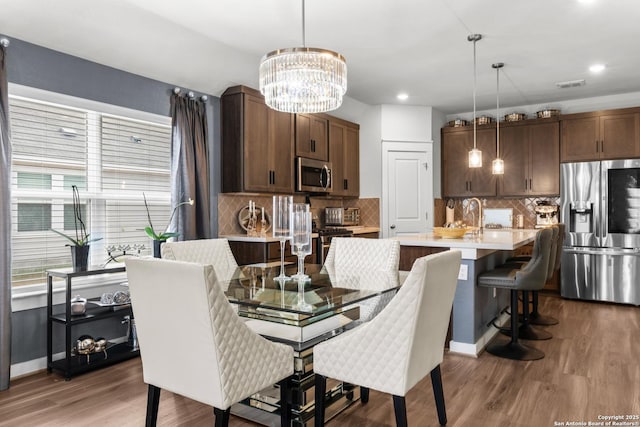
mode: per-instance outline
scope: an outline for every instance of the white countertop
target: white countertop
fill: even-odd
[[[444,247],[463,250],[463,259],[477,259],[487,254],[496,250],[512,250],[530,243],[534,240],[536,234],[539,230],[532,229],[516,230],[498,230],[484,229],[482,234],[475,236],[468,234],[461,238],[453,239],[436,236],[431,232],[421,234],[397,236],[392,238],[400,241],[401,246]]]

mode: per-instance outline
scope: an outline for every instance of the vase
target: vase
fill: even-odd
[[[90,245],[84,245],[82,246],[70,246],[72,260],[72,264],[74,271],[86,271],[88,268],[88,264]]]
[[[161,246],[167,241],[165,240],[153,240],[153,256],[156,258],[161,258]]]

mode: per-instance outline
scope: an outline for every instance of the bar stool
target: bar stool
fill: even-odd
[[[555,272],[559,270],[564,238],[565,228],[564,224],[560,223],[553,226],[557,231],[553,236],[547,281],[551,280]],[[531,301],[532,309],[529,315],[529,323],[533,325],[542,326],[548,326],[560,323],[556,318],[539,313],[538,308],[539,291],[533,291]],[[529,256],[520,256],[507,259],[505,264],[511,267],[516,263],[520,263],[523,265],[532,258]],[[522,304],[528,308],[528,301]]]
[[[559,323],[558,319],[548,315],[540,314],[538,310],[538,291],[532,293],[532,311],[530,314],[530,323],[534,325],[545,326],[555,325]],[[565,226],[562,222],[557,224],[558,229],[558,233],[556,245],[555,258],[553,265],[553,270],[548,280],[552,278],[554,273],[560,269],[560,264],[562,256],[562,251],[565,235]]]
[[[519,332],[518,323],[518,291],[523,291],[523,300],[528,301],[528,292],[542,289],[547,279],[548,269],[553,231],[549,228],[538,231],[534,244],[532,258],[525,266],[520,269],[498,268],[478,275],[478,286],[510,289],[511,295],[511,320],[510,324],[511,340],[505,344],[501,343],[493,343],[487,347],[487,351],[491,354],[501,357],[516,360],[535,360],[543,358],[544,354],[541,350],[524,345],[518,341]],[[524,310],[524,324],[528,326],[528,310]]]

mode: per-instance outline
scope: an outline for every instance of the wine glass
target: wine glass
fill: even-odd
[[[291,279],[285,275],[284,263],[285,247],[286,240],[292,239],[291,238],[292,229],[290,225],[290,213],[293,202],[293,196],[273,195],[273,216],[272,233],[273,237],[280,240],[281,258],[281,264],[280,275],[273,279],[282,282]]]
[[[291,277],[300,280],[304,280],[308,278],[304,273],[304,258],[312,253],[311,245],[312,217],[309,204],[296,203],[292,206],[290,223],[292,230],[292,251],[298,256],[298,270],[297,274]]]

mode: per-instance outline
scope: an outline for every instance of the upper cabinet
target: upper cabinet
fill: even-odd
[[[496,178],[491,173],[491,161],[496,157],[496,132],[495,125],[477,126],[476,139],[476,145],[482,152],[483,163],[481,168],[468,168],[468,153],[473,147],[473,126],[459,128],[442,128],[442,159],[443,197],[487,197],[496,196]]]
[[[583,113],[562,116],[561,127],[561,162],[568,162],[640,157],[640,109],[636,108]]]
[[[504,174],[498,180],[498,195],[503,196],[559,196],[559,121],[551,118],[505,124],[500,127],[500,153],[505,165]]]
[[[226,89],[221,98],[222,144],[222,192],[273,192],[292,193],[294,189],[294,114],[278,112],[265,105],[262,95],[256,90],[242,86],[237,86]]]
[[[332,163],[333,190],[331,196],[359,197],[359,125],[324,114],[294,114],[279,112],[268,107],[259,91],[243,86],[229,87],[221,96],[222,160],[222,192],[263,192],[292,194],[295,190],[295,155]]]
[[[329,155],[328,126],[328,119],[320,115],[304,114],[295,114],[295,152],[297,156],[315,159],[323,161],[328,161]]]
[[[359,125],[332,117],[329,120],[329,156],[332,167],[332,195],[336,196],[355,197],[359,197]]]

